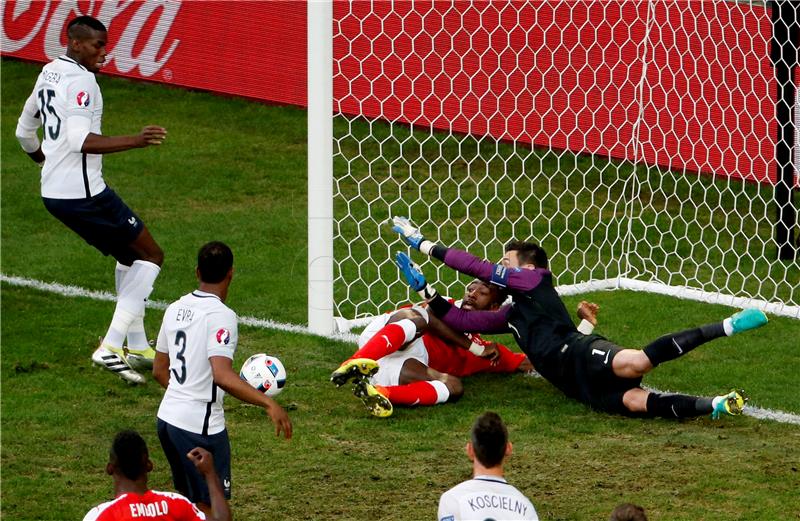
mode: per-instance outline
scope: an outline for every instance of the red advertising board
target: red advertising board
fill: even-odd
[[[376,2],[334,1],[334,102],[336,111],[450,130],[623,159],[637,159],[669,168],[774,182],[775,88],[768,50],[771,28],[767,8],[734,2],[649,2],[645,1],[519,2],[415,1]],[[306,103],[306,10],[304,1],[52,0],[8,0],[2,4],[2,54],[42,62],[58,57],[65,49],[64,26],[76,14],[94,15],[109,27],[110,59],[103,72],[304,107]]]
[[[109,60],[103,72],[181,86],[232,94],[279,103],[304,105],[306,98],[306,11],[304,2],[288,1],[191,1],[163,0],[107,1],[45,0],[29,1],[10,0],[3,3],[2,32],[2,54],[40,62],[52,60],[64,52],[66,41],[64,34],[67,21],[79,14],[91,15],[103,22],[109,30]]]

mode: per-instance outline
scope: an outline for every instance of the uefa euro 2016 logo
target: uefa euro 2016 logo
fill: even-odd
[[[88,93],[84,91],[82,91],[77,94],[76,100],[79,107],[89,107],[90,97]]]
[[[230,340],[230,332],[226,328],[222,328],[217,331],[216,335],[216,339],[219,344],[223,344],[227,345]]]

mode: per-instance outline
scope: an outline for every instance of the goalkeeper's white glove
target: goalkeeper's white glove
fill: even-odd
[[[434,243],[426,239],[407,217],[396,216],[392,218],[392,230],[400,234],[401,238],[410,246],[429,256],[434,244]]]

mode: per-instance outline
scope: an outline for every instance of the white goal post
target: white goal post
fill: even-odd
[[[645,291],[737,307],[756,306],[772,314],[800,318],[800,273],[796,222],[783,221],[790,238],[776,234],[782,209],[797,211],[798,169],[781,179],[780,131],[786,124],[777,108],[791,99],[789,124],[795,133],[800,112],[797,99],[798,67],[770,49],[775,21],[773,3],[735,1],[679,2],[660,0],[539,2],[435,0],[357,1],[353,2],[308,1],[309,327],[320,334],[354,324],[351,320],[380,313],[412,298],[393,264],[394,251],[405,249],[385,224],[390,215],[408,215],[429,238],[492,259],[500,257],[504,243],[513,238],[537,240],[548,252],[560,292],[566,295],[607,288]],[[421,267],[441,291],[459,296],[466,281],[438,263],[426,262]],[[785,66],[793,80],[776,90],[777,65]],[[775,199],[780,187],[787,188],[788,203]],[[800,161],[796,142],[789,163]],[[779,259],[778,251],[794,253]]]

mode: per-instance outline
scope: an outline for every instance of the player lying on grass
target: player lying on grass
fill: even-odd
[[[733,415],[741,414],[746,399],[742,392],[736,391],[712,398],[650,392],[641,387],[642,377],[661,363],[677,358],[708,341],[759,327],[767,323],[767,316],[757,309],[746,309],[722,321],[661,337],[640,350],[622,348],[597,335],[584,335],[575,328],[564,305],[553,286],[553,276],[549,270],[546,252],[534,242],[511,241],[505,248],[505,254],[499,265],[480,259],[464,251],[445,247],[429,241],[404,217],[393,217],[393,229],[412,247],[443,262],[455,270],[507,289],[512,297],[512,306],[496,311],[477,311],[458,308],[439,296],[433,295],[429,302],[431,312],[454,330],[484,333],[512,332],[518,344],[542,376],[568,396],[603,411],[641,417],[686,418],[709,414],[716,418],[723,414]]]
[[[499,373],[528,372],[534,369],[526,355],[512,352],[504,346],[483,340],[477,335],[457,334],[442,324],[422,306],[412,306],[376,317],[359,336],[359,349],[332,374],[331,381],[340,386],[353,379],[354,383],[353,392],[374,416],[385,417],[391,415],[394,405],[413,406],[429,406],[456,400],[464,394],[461,378],[478,373]],[[506,296],[495,286],[476,280],[469,284],[460,305],[463,310],[496,310],[500,308]],[[582,302],[578,309],[578,316],[583,318],[582,327],[590,333],[596,322],[597,305]],[[415,283],[419,286],[427,286],[420,272],[415,270],[408,257],[401,253],[398,257],[398,265],[407,277],[416,275]]]

